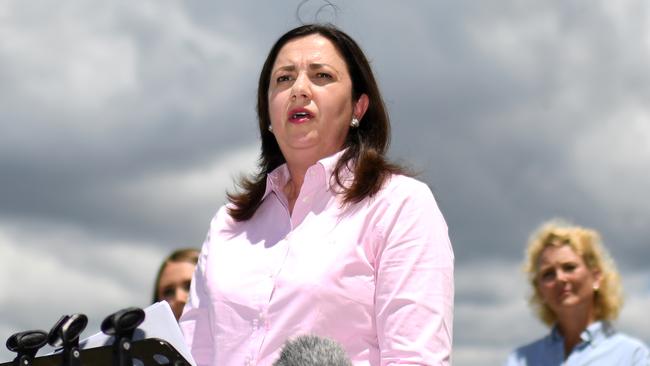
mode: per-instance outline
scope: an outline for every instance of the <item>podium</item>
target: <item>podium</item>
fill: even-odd
[[[191,364],[170,344],[166,341],[158,338],[150,338],[131,342],[130,352],[134,366],[190,366]],[[84,349],[80,350],[80,365],[85,366],[114,366],[113,345],[104,346]],[[31,365],[36,366],[63,366],[63,355],[56,353],[33,358]],[[14,366],[14,361],[1,363],[0,366]]]
[[[64,315],[52,328],[49,333],[39,330],[28,331],[16,333],[7,340],[7,347],[18,355],[11,361],[0,363],[0,366],[195,366],[195,362],[184,342],[182,334],[168,303],[161,301],[144,309],[136,308],[125,308],[106,317],[101,325],[101,331],[79,342],[79,335],[87,325],[87,318],[84,314]],[[54,353],[36,356],[37,351],[47,343],[58,348]]]

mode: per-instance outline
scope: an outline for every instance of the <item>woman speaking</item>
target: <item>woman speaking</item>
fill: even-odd
[[[402,363],[425,365],[449,365],[451,352],[453,297],[453,255],[446,224],[427,185],[405,175],[402,169],[384,158],[390,135],[389,118],[368,61],[355,41],[332,25],[305,25],[285,33],[272,47],[259,77],[257,110],[261,140],[261,155],[258,175],[240,180],[240,192],[229,194],[230,203],[220,209],[212,221],[201,254],[181,323],[191,353],[199,365],[271,365],[287,340],[306,334],[329,338],[340,344],[354,365],[384,365]]]

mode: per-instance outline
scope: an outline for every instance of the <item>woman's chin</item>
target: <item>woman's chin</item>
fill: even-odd
[[[574,296],[568,296],[558,300],[552,308],[555,313],[561,313],[567,311],[572,311],[576,309],[582,309],[585,305],[581,300]]]

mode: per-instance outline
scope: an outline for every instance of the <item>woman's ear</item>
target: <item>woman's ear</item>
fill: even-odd
[[[357,100],[354,104],[353,113],[354,117],[355,117],[359,120],[361,120],[366,112],[369,105],[369,97],[364,92]]]
[[[594,279],[593,285],[593,289],[594,291],[598,291],[600,289],[602,280],[602,273],[598,270],[593,270],[592,273],[592,275]]]

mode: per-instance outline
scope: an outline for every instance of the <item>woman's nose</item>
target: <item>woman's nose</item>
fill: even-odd
[[[298,99],[303,98],[306,100],[311,100],[311,92],[309,83],[309,79],[306,75],[301,73],[297,77],[292,86],[291,95],[292,99]]]
[[[183,302],[183,303],[187,302],[189,294],[187,290],[184,288],[181,287],[177,288],[175,297],[177,301]]]
[[[188,292],[185,288],[181,286],[177,286],[174,290],[173,296],[170,299],[176,302],[180,302],[184,303],[187,301],[188,297]]]

